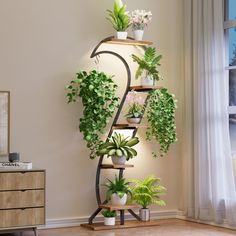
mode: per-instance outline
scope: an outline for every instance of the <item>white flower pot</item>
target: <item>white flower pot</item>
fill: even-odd
[[[127,122],[133,124],[139,124],[141,122],[141,118],[127,118]]]
[[[117,39],[123,39],[123,40],[127,39],[127,37],[128,33],[126,32],[117,32]]]
[[[127,194],[123,194],[125,195],[121,198],[117,195],[119,194],[113,193],[111,196],[111,204],[113,205],[117,205],[121,206],[122,204],[122,206],[126,204],[127,200]]]
[[[142,30],[136,30],[132,31],[134,32],[134,39],[140,41],[143,39],[143,35],[144,31]]]
[[[104,225],[110,226],[115,225],[115,217],[104,217]]]
[[[149,87],[154,85],[154,79],[153,81],[152,77],[148,76],[144,77],[142,77],[141,81],[141,85],[144,87]]]
[[[150,209],[146,208],[141,208],[139,211],[139,215],[142,221],[150,221]]]
[[[116,165],[124,165],[126,161],[126,156],[120,156],[122,157],[117,156],[113,156],[111,157],[112,159],[112,163]]]

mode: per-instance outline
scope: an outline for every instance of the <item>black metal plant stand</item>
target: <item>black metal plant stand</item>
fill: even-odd
[[[133,129],[133,136],[135,136],[138,130],[138,126],[132,126],[125,124],[122,125],[117,123],[119,117],[122,109],[125,102],[126,97],[129,91],[134,90],[143,92],[148,91],[154,89],[153,87],[147,88],[143,88],[140,86],[130,87],[131,83],[131,72],[128,64],[122,56],[115,52],[107,50],[103,51],[98,51],[101,44],[105,43],[109,43],[128,44],[140,46],[145,49],[148,44],[153,44],[150,42],[146,42],[141,41],[139,42],[135,41],[130,38],[127,40],[115,40],[113,36],[104,39],[95,47],[90,57],[90,58],[94,58],[95,56],[98,61],[98,57],[102,54],[110,54],[115,56],[121,60],[125,67],[127,72],[127,79],[126,88],[122,98],[118,109],[116,114],[109,132],[107,137],[111,137],[114,130],[117,129]],[[100,181],[101,171],[107,169],[115,169],[119,171],[119,178],[122,178],[125,168],[134,166],[130,165],[124,165],[120,166],[105,164],[103,164],[104,156],[103,154],[99,159],[97,168],[96,177],[95,188],[96,192],[96,196],[98,207],[90,217],[89,220],[89,224],[91,225],[94,219],[99,213],[103,208],[106,208],[107,200],[103,201],[101,200],[100,189]],[[116,209],[120,211],[120,224],[123,225],[124,223],[124,211],[127,210],[132,216],[138,220],[141,218],[131,209],[130,210],[128,206],[124,208]],[[132,41],[135,42],[137,43],[132,43]],[[147,104],[147,99],[146,102]]]

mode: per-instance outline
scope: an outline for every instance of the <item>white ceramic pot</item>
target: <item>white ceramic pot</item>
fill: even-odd
[[[127,118],[127,122],[133,124],[139,124],[141,122],[141,118]]]
[[[144,31],[142,30],[134,30],[134,39],[140,41],[143,39],[143,35]]]
[[[150,221],[150,209],[146,208],[141,208],[139,211],[139,215],[142,221]]]
[[[142,77],[141,81],[141,85],[144,87],[149,87],[154,85],[154,79],[153,81],[152,77],[148,76],[144,76],[146,77]]]
[[[117,156],[113,156],[111,157],[112,159],[112,163],[116,165],[124,165],[126,161],[126,156],[120,156],[122,157]]]
[[[127,39],[127,37],[128,33],[126,32],[118,32],[117,30],[117,39],[123,39],[123,40]]]
[[[104,217],[104,225],[110,226],[115,225],[115,217]]]
[[[113,193],[111,196],[111,204],[113,205],[117,205],[121,206],[122,204],[122,206],[126,204],[127,200],[127,194],[123,194],[125,195],[121,198],[117,195],[119,194]]]

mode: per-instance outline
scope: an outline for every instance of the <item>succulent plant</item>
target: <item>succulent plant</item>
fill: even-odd
[[[115,156],[122,157],[120,156],[125,156],[128,161],[130,159],[137,155],[137,151],[133,148],[132,147],[138,143],[139,143],[139,139],[136,137],[130,138],[118,133],[114,133],[114,135],[105,142],[99,146],[98,154],[102,155]]]

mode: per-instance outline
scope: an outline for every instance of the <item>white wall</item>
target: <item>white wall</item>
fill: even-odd
[[[59,219],[88,216],[96,207],[94,188],[94,184],[97,160],[88,160],[89,153],[77,126],[78,120],[82,113],[81,103],[66,105],[64,86],[73,78],[75,73],[81,69],[94,68],[94,61],[88,58],[92,49],[99,41],[107,36],[113,35],[113,30],[105,18],[106,10],[114,5],[112,0],[8,0],[0,0],[0,27],[1,31],[0,42],[0,90],[11,90],[11,151],[20,151],[22,160],[31,161],[35,167],[47,169],[47,219]],[[135,168],[126,172],[126,177],[143,177],[149,174],[155,174],[162,178],[162,182],[169,190],[165,198],[168,205],[164,208],[153,208],[159,210],[168,210],[177,209],[180,195],[180,166],[181,158],[180,154],[181,140],[182,80],[182,0],[139,0],[133,1],[127,0],[128,10],[141,9],[151,10],[154,18],[145,33],[145,39],[152,40],[160,53],[163,55],[161,73],[165,80],[161,83],[175,93],[179,101],[179,108],[177,114],[177,122],[179,137],[179,142],[172,148],[168,157],[161,159],[152,159],[151,154],[151,149],[156,147],[156,144],[146,144],[143,130],[139,134],[142,141],[139,147],[139,157],[133,161]],[[117,59],[102,57],[99,68],[116,75],[117,82],[122,85],[125,72],[120,63]],[[109,70],[106,66],[106,60],[110,60]]]

